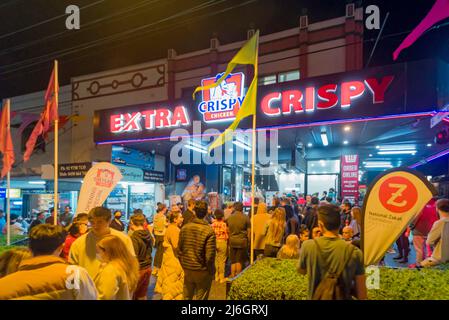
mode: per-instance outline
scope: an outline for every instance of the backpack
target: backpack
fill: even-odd
[[[348,245],[348,248],[346,248],[345,253],[346,258],[344,262],[336,271],[330,270],[322,251],[316,240],[314,239],[315,244],[318,251],[319,258],[323,264],[326,271],[325,275],[321,280],[314,293],[312,299],[315,300],[344,300],[351,299],[345,293],[345,287],[343,282],[341,276],[353,254],[355,247],[352,245]]]

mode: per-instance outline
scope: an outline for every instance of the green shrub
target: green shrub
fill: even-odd
[[[6,245],[7,241],[6,236],[0,236],[0,254],[12,248],[16,247],[15,245],[9,246]],[[18,235],[14,236],[11,236],[11,244],[26,238],[28,236],[24,235]]]
[[[228,295],[228,299],[233,300],[307,300],[308,282],[307,276],[301,275],[297,273],[296,268],[297,260],[283,260],[271,258],[266,258],[258,261],[233,281]],[[380,288],[369,290],[368,294],[370,299],[377,300],[444,300],[449,299],[449,263],[435,268],[418,270],[414,269],[393,269],[384,267],[380,268]]]

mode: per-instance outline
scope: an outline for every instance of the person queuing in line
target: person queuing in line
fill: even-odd
[[[191,199],[187,201],[187,208],[183,213],[183,225],[181,226],[184,226],[192,221],[195,217],[194,209],[196,201],[193,199]]]
[[[229,202],[226,204],[226,208],[224,210],[224,221],[228,221],[226,220],[231,216],[234,211],[234,204],[233,202]]]
[[[122,240],[130,253],[134,256],[134,249],[130,237],[121,232],[114,229],[110,228],[110,223],[112,216],[111,212],[108,208],[102,207],[95,207],[89,211],[89,221],[91,225],[91,228],[89,232],[81,236],[74,241],[70,249],[69,256],[69,262],[80,266],[86,269],[91,277],[95,278],[101,267],[102,262],[97,258],[97,243],[104,237],[108,235],[112,235],[116,236]]]
[[[305,208],[305,212],[303,222],[307,227],[309,230],[311,234],[313,230],[313,229],[317,227],[318,227],[318,218],[317,209],[313,206],[308,206]]]
[[[10,217],[10,234],[11,236],[24,235],[26,231],[18,221],[19,216],[15,214],[11,214]],[[7,226],[5,225],[2,232],[6,235],[7,233]]]
[[[6,224],[6,218],[3,210],[0,210],[0,230],[1,232]]]
[[[300,240],[299,247],[301,248],[303,243],[308,240],[309,240],[310,234],[310,232],[306,225],[301,225],[300,229],[300,233],[299,240]]]
[[[45,219],[45,223],[48,224],[54,224],[55,211],[55,207],[54,209],[53,207],[49,209],[49,214],[47,218]],[[59,216],[57,216],[56,219],[56,224],[62,226]]]
[[[352,243],[353,239],[353,230],[350,226],[346,226],[343,228],[342,235],[342,239],[346,241],[348,243]]]
[[[125,225],[121,220],[122,216],[122,212],[119,210],[118,210],[114,212],[114,218],[111,222],[110,224],[110,228],[112,228],[116,230],[121,232],[125,231]]]
[[[216,219],[211,225],[215,233],[216,239],[216,248],[215,267],[216,271],[215,276],[215,281],[222,283],[226,282],[225,273],[225,266],[227,257],[228,245],[229,234],[227,225],[224,221],[224,212],[220,209],[216,209],[214,213]]]
[[[274,211],[274,210],[280,206],[280,199],[277,197],[273,197],[271,207],[268,208],[268,212]]]
[[[179,202],[176,204],[179,209],[180,209],[181,213],[185,212],[184,211],[184,204],[181,202]]]
[[[312,229],[311,236],[312,236],[311,239],[316,239],[322,236],[321,229],[319,227],[315,227]]]
[[[94,279],[95,284],[98,291],[98,300],[131,300],[139,279],[139,264],[133,252],[131,253],[122,240],[116,236],[111,234],[105,236],[99,240],[96,246],[97,256],[101,263],[100,268]]]
[[[410,252],[410,248],[409,237],[410,230],[408,227],[399,237],[396,242],[397,247],[398,251],[398,255],[392,259],[396,260],[400,260],[397,262],[402,263],[407,263],[408,261],[408,257]]]
[[[63,249],[61,253],[61,257],[66,260],[68,260],[70,249],[74,241],[82,235],[86,234],[88,230],[87,225],[75,222],[70,225],[68,232],[68,234],[65,240]]]
[[[258,197],[255,197],[254,200],[254,212],[257,213],[257,211],[260,200]],[[251,207],[248,215],[248,216],[251,220],[252,213],[252,211]]]
[[[433,251],[431,257],[427,258],[421,262],[421,267],[429,267],[441,264],[449,261],[449,199],[441,199],[436,202],[436,206],[440,219],[435,222],[432,227],[427,237],[426,244],[433,247]]]
[[[18,299],[49,300],[97,300],[97,291],[94,283],[92,279],[84,268],[77,266],[71,266],[60,257],[61,252],[66,236],[66,231],[59,225],[41,224],[32,229],[29,238],[29,247],[33,257],[26,259],[21,262],[17,271],[6,276],[0,279],[0,300]],[[76,275],[76,286],[73,282]],[[71,283],[74,285],[66,285]]]
[[[323,194],[320,200],[321,201],[325,201],[328,196],[328,195],[327,191],[323,191]]]
[[[149,230],[144,227],[145,221],[145,216],[141,213],[135,213],[130,218],[129,226],[131,233],[130,237],[133,245],[134,251],[139,263],[139,279],[133,296],[133,300],[147,300],[147,293],[150,282],[152,261],[153,238]]]
[[[185,273],[183,294],[185,300],[207,300],[215,272],[214,267],[216,251],[216,240],[215,233],[212,228],[203,220],[208,211],[208,204],[204,201],[197,201],[194,210],[196,216],[193,221],[182,228],[179,236],[178,253],[179,259]]]
[[[352,217],[351,214],[351,203],[347,201],[342,204],[341,217],[340,234],[342,234],[343,228],[350,225]]]
[[[70,206],[65,206],[64,211],[60,216],[59,218],[63,227],[68,228],[72,222],[73,218],[72,209]]]
[[[24,247],[16,247],[3,252],[0,256],[0,278],[4,277],[17,271],[18,271],[20,265],[23,260],[27,259],[32,257],[32,253],[28,248]]]
[[[154,290],[162,295],[162,300],[183,300],[184,280],[184,272],[177,256],[179,242],[180,228],[183,222],[183,218],[180,211],[174,211],[168,213],[169,224],[165,233],[163,245],[164,250],[163,254],[162,265],[158,274],[156,286]]]
[[[264,257],[276,257],[277,253],[281,247],[283,238],[285,233],[286,217],[285,209],[281,207],[275,209],[270,220],[268,222],[265,227],[265,233],[266,235],[265,242]]]
[[[357,299],[367,299],[367,293],[365,273],[363,261],[363,253],[357,248],[348,244],[340,238],[339,232],[341,220],[339,207],[334,205],[323,205],[318,208],[319,227],[323,236],[314,240],[309,240],[303,243],[297,268],[299,273],[308,275],[309,283],[308,299],[321,299],[320,290],[317,289],[322,281],[326,279],[328,275],[332,273],[336,274],[340,281],[344,299],[351,299],[353,291]]]
[[[248,216],[243,213],[243,204],[240,202],[234,202],[234,213],[230,216],[226,222],[228,226],[229,230],[229,243],[230,249],[231,271],[231,279],[237,275],[241,272],[243,267],[248,260],[248,250],[249,240],[251,236],[251,224]]]
[[[286,244],[281,247],[277,254],[277,258],[284,259],[298,259],[299,257],[299,239],[297,235],[293,234],[292,234],[288,236],[286,240]]]
[[[282,199],[281,202],[281,207],[285,209],[286,215],[286,231],[284,236],[285,238],[289,235],[292,234],[299,235],[299,233],[301,222],[298,217],[294,212],[289,199]]]
[[[23,234],[27,234],[28,232],[29,226],[28,222],[24,219],[23,218],[23,217],[19,215],[17,219],[17,224],[18,222],[24,231]]]
[[[162,264],[163,250],[163,245],[165,233],[167,228],[168,224],[166,216],[167,212],[167,208],[166,205],[161,203],[157,208],[157,212],[153,220],[153,230],[156,242],[155,241],[156,252],[154,260],[154,266],[153,264],[154,269],[152,275],[157,276],[159,270]]]
[[[362,216],[362,212],[360,207],[353,207],[351,210],[351,221],[349,225],[352,228],[353,232],[353,240],[359,240],[361,239],[361,235],[362,229],[361,230]]]
[[[260,256],[264,254],[266,234],[265,231],[265,226],[271,218],[271,215],[267,211],[267,207],[265,203],[260,203],[256,214],[254,217],[253,225],[254,229],[254,257]]]
[[[428,257],[431,257],[432,253],[429,246],[426,243],[428,234],[431,230],[433,225],[438,219],[438,215],[436,205],[437,200],[433,197],[426,205],[415,220],[411,223],[410,228],[412,232],[413,236],[413,244],[416,254],[416,260],[414,265],[410,265],[410,267],[420,267],[422,261]]]

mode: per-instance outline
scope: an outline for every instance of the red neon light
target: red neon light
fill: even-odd
[[[306,87],[304,91],[297,89],[292,89],[281,92],[277,91],[266,94],[261,101],[261,109],[263,113],[269,116],[277,116],[283,114],[291,114],[292,110],[296,113],[305,111],[312,112],[316,109],[328,109],[337,106],[340,98],[340,104],[341,108],[349,108],[353,100],[363,95],[367,92],[371,93],[373,100],[373,104],[383,103],[385,98],[385,93],[393,81],[395,76],[389,75],[384,77],[379,81],[375,78],[371,78],[361,81],[352,81],[344,82],[339,85],[334,83],[324,85],[318,88],[312,87]]]
[[[340,120],[334,120],[310,123],[306,123],[289,125],[266,127],[257,128],[256,131],[281,129],[289,129],[305,127],[311,127],[328,125],[337,124],[354,123],[368,121],[372,121],[389,120],[410,118],[421,117],[430,117],[436,115],[436,110],[431,112],[426,112],[397,115],[383,116],[367,118],[359,118]],[[114,140],[110,141],[98,142],[95,144],[102,145],[124,143],[134,143],[154,141],[168,140],[172,137],[166,136],[164,137],[160,137],[137,139]],[[199,134],[195,134],[179,135],[175,137],[179,138],[186,137],[192,138],[196,137],[215,136],[220,135],[216,133],[209,133],[207,134],[201,133]]]
[[[110,129],[111,133],[134,132],[138,132],[143,130],[142,127],[148,130],[171,127],[189,126],[190,122],[186,110],[184,106],[176,106],[173,111],[166,108],[161,108],[141,111],[141,112],[126,113],[110,116]]]

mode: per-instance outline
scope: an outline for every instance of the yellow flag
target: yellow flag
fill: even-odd
[[[259,32],[258,30],[253,37],[241,48],[228,65],[224,74],[214,83],[209,85],[196,88],[193,94],[193,98],[195,98],[195,93],[199,91],[206,90],[216,87],[230,74],[237,65],[242,64],[242,65],[249,64],[254,65],[254,77],[233,123],[209,146],[208,150],[209,152],[213,149],[223,144],[227,141],[232,139],[232,134],[238,126],[241,120],[251,115],[255,115],[256,113],[258,69],[258,54]]]

